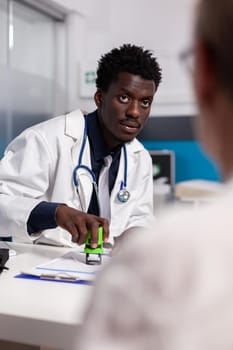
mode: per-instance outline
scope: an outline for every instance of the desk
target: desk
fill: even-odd
[[[78,335],[79,326],[81,325],[85,308],[88,303],[92,288],[87,285],[21,279],[13,278],[23,269],[27,269],[57,257],[67,252],[70,248],[63,248],[44,246],[25,244],[17,244],[11,243],[12,248],[16,250],[17,255],[9,259],[6,265],[10,268],[9,271],[4,271],[0,276],[0,339],[15,342],[36,345],[48,346],[48,347],[67,350],[75,349],[75,345]]]

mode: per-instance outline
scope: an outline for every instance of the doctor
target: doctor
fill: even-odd
[[[95,112],[85,115],[79,110],[49,120],[27,129],[9,144],[0,163],[0,235],[12,235],[15,241],[31,242],[35,239],[39,242],[69,246],[75,243],[84,244],[88,228],[92,233],[92,246],[97,247],[98,227],[103,226],[104,240],[115,237],[132,228],[145,226],[149,223],[153,210],[152,166],[149,154],[135,138],[142,129],[149,115],[153,98],[161,79],[161,69],[151,52],[140,47],[127,44],[113,50],[101,57],[97,71],[95,101],[97,108]],[[98,191],[99,181],[104,168],[106,169],[106,157],[111,162],[105,188]]]

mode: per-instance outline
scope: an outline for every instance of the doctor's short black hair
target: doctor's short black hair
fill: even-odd
[[[112,82],[117,80],[119,73],[126,72],[131,74],[138,75],[146,80],[153,80],[157,89],[161,81],[161,69],[158,63],[156,58],[153,56],[152,52],[141,47],[129,44],[125,44],[120,47],[112,49],[110,52],[102,56],[98,62],[96,85],[97,89],[104,91],[107,91],[109,87]]]

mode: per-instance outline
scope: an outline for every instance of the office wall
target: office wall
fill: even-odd
[[[57,70],[56,76],[58,80],[63,82],[67,93],[66,107],[67,111],[72,110],[79,107],[86,111],[92,111],[95,107],[92,95],[85,97],[81,96],[81,89],[82,67],[88,64],[95,69],[97,61],[101,55],[112,48],[129,42],[144,46],[146,48],[153,50],[158,59],[163,71],[163,80],[158,92],[156,93],[151,113],[152,117],[182,116],[195,115],[196,111],[191,87],[189,74],[179,60],[179,53],[190,45],[192,40],[192,32],[193,10],[196,0],[117,0],[40,0],[40,1],[64,10],[67,22],[66,31],[61,31],[55,39],[61,36],[66,43],[66,50],[58,51],[56,57],[62,58],[62,62],[67,59],[68,64]],[[25,110],[23,115],[18,113],[14,119],[15,131],[14,135],[27,126],[22,121],[25,116]],[[187,154],[183,158],[181,153],[187,148],[182,144],[179,151],[181,162],[178,163],[180,173],[184,174],[187,167],[184,159],[188,159]],[[206,168],[203,163],[195,164],[199,159],[193,155],[193,166],[206,176]],[[52,103],[59,108],[48,107],[57,114],[61,109],[59,103],[62,99],[57,95],[56,100]],[[156,143],[156,139],[152,141],[147,147],[156,149],[164,145]],[[207,174],[210,178],[215,176],[214,170],[209,169]],[[26,63],[15,56],[15,61],[17,65]],[[187,173],[190,179],[195,173],[192,171]],[[27,53],[32,53],[36,54],[37,47]],[[0,129],[11,129],[11,124]],[[197,154],[199,147],[195,144],[194,149]],[[5,59],[3,50],[0,59]],[[204,153],[201,160],[205,162]],[[44,88],[40,89],[48,95]],[[27,68],[34,68],[27,64]],[[4,17],[0,23],[4,23]],[[41,68],[45,69],[46,65]],[[53,43],[48,48],[52,47]]]
[[[195,121],[195,117],[187,116],[173,116],[165,118],[163,117],[149,118],[143,130],[138,136],[148,150],[166,150],[173,151],[175,160],[175,181],[179,182],[192,179],[202,179],[214,181],[221,181],[221,178],[219,170],[213,160],[206,155],[203,149],[198,142],[193,128]]]
[[[94,108],[93,98],[81,98],[81,68],[88,63],[95,68],[100,55],[114,47],[129,42],[141,45],[154,51],[163,69],[163,80],[152,107],[152,115],[175,115],[191,114],[195,112],[189,77],[185,69],[179,60],[180,51],[190,45],[192,33],[193,7],[196,0],[127,0],[88,0],[89,12],[82,16],[77,12],[69,16],[70,29],[69,34],[71,46],[69,53],[70,62],[69,69],[70,82],[69,89],[69,110],[79,106],[88,111]],[[63,0],[56,0],[61,4]]]
[[[71,12],[75,12],[80,15],[83,16],[89,16],[90,12],[91,12],[92,0],[84,0],[86,1],[80,0],[39,0],[52,6],[53,8],[56,7],[60,10],[63,10],[68,13]]]
[[[81,68],[88,63],[95,69],[98,58],[113,47],[129,42],[144,46],[146,48],[153,50],[159,61],[163,70],[163,80],[158,92],[155,97],[151,113],[152,117],[168,117],[171,129],[176,129],[176,125],[171,124],[171,116],[187,118],[187,116],[196,116],[196,111],[189,73],[179,60],[180,52],[191,45],[192,39],[193,10],[197,0],[117,0],[89,0],[88,5],[89,10],[81,15],[78,10],[79,4],[77,3],[76,12],[68,16],[69,27],[68,36],[70,45],[69,50],[69,110],[79,107],[86,111],[90,111],[95,107],[92,97],[81,98]],[[206,155],[194,137],[190,138],[188,134],[186,139],[178,138],[174,139],[167,137],[158,139],[157,126],[155,121],[153,128],[154,138],[142,140],[148,149],[157,149],[166,148],[174,151],[176,158],[176,181],[181,181],[193,178],[203,178],[211,180],[219,180],[220,176],[214,164]],[[61,5],[66,1],[58,0]]]
[[[0,100],[0,157],[6,145],[25,128],[44,120],[58,113],[62,113],[67,110],[66,85],[66,29],[64,21],[56,21],[53,17],[23,3],[15,1],[0,0],[0,85],[1,89]]]
[[[144,146],[149,150],[168,150],[174,152],[175,160],[175,179],[176,183],[183,181],[191,180],[196,179],[202,179],[212,181],[221,181],[222,179],[219,170],[212,160],[205,154],[202,148],[198,142],[194,140],[168,140],[160,141],[155,140],[151,141],[143,141]]]

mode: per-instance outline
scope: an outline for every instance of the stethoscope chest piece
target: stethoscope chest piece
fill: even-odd
[[[121,189],[118,193],[117,196],[118,200],[122,203],[124,203],[128,201],[130,196],[130,195],[129,191],[125,189]]]

